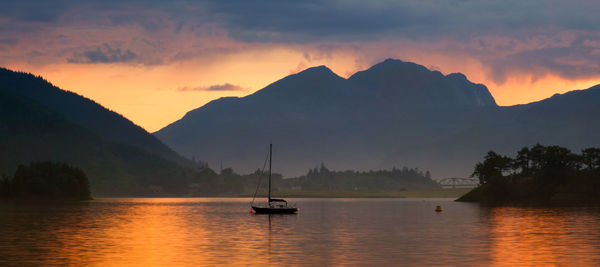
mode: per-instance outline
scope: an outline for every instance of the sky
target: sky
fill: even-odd
[[[596,1],[482,0],[338,1],[287,1],[283,0],[261,1],[157,1],[119,0],[0,1],[0,67],[39,74],[61,88],[83,95],[124,116],[152,133],[180,118],[187,112],[219,97],[248,95],[279,79],[312,66],[325,65],[344,78],[389,58],[414,62],[445,74],[461,72],[470,80],[487,86],[499,105],[524,104],[576,89],[584,89],[600,83],[600,3]]]

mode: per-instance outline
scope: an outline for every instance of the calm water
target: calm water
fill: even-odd
[[[364,265],[441,266],[536,265],[553,264],[565,266],[600,265],[600,208],[501,208],[481,207],[476,204],[456,203],[448,199],[296,199],[300,212],[296,215],[251,215],[247,199],[100,199],[84,203],[55,205],[32,205],[0,203],[0,266],[47,265],[152,266],[219,265],[342,265]],[[439,213],[433,212],[436,205],[441,205],[445,211]]]

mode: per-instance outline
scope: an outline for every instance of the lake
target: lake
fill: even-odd
[[[437,265],[441,266],[538,265],[587,266],[600,264],[600,208],[538,208],[486,207],[470,203],[458,203],[448,199],[288,199],[300,208],[298,215],[262,215],[250,214],[249,199],[231,198],[135,198],[113,199],[108,198],[79,203],[49,204],[19,204],[0,202],[0,266],[80,265],[112,266],[265,265],[303,265],[318,266],[331,265],[426,266]],[[434,213],[436,205],[442,206],[444,212]]]

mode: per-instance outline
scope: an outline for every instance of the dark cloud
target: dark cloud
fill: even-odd
[[[177,91],[183,92],[196,91],[246,91],[247,89],[240,86],[231,84],[230,83],[227,83],[219,85],[214,85],[203,87],[186,87],[188,86],[182,87],[177,89]]]
[[[538,0],[524,1],[511,0],[507,1],[452,0],[440,1],[335,1],[316,0],[300,1],[263,1],[260,5],[254,1],[232,0],[208,2],[207,6],[218,16],[220,22],[229,30],[233,37],[246,41],[259,42],[307,42],[317,40],[332,40],[343,41],[352,40],[371,41],[375,39],[437,38],[446,37],[458,39],[467,38],[475,34],[502,33],[518,38],[527,38],[529,29],[556,27],[562,29],[597,30],[600,26],[598,13],[600,6],[590,1],[575,1],[571,2]]]
[[[600,5],[591,0],[562,1],[558,0],[501,1],[457,0],[362,1],[354,0],[315,0],[293,1],[267,0],[258,1],[232,0],[227,1],[209,0],[192,2],[183,0],[167,1],[145,1],[135,0],[113,1],[92,0],[84,1],[67,0],[39,1],[3,1],[0,5],[0,17],[7,17],[19,21],[75,23],[86,21],[106,26],[125,25],[138,25],[151,32],[164,27],[167,21],[173,22],[172,28],[173,32],[181,32],[186,26],[192,28],[198,25],[214,24],[226,29],[231,36],[239,40],[257,42],[308,42],[316,40],[341,41],[354,40],[371,41],[375,39],[421,38],[440,37],[466,38],[474,34],[484,34],[490,32],[509,34],[517,38],[526,38],[532,29],[555,27],[561,29],[587,30],[591,31],[600,29]]]
[[[135,59],[137,56],[136,54],[128,49],[123,51],[119,48],[113,48],[107,44],[102,45],[92,49],[80,52],[76,52],[72,57],[68,59],[68,62],[73,63],[106,63],[125,62],[129,62]]]
[[[5,46],[18,46],[10,43],[18,39],[20,45],[36,33],[42,37],[30,41],[48,40],[43,32],[77,29],[63,32],[68,36],[63,42],[71,42],[58,49],[72,49],[75,45],[89,48],[68,53],[68,63],[99,63],[134,62],[148,65],[228,54],[234,54],[247,47],[213,44],[215,39],[251,45],[292,45],[303,51],[303,45],[311,46],[311,51],[304,53],[304,60],[309,63],[332,54],[342,45],[351,46],[357,57],[368,57],[373,55],[361,45],[378,42],[387,43],[407,43],[440,46],[438,52],[452,55],[459,51],[471,58],[479,61],[488,69],[496,81],[504,81],[512,69],[543,75],[551,72],[571,79],[598,74],[598,49],[592,45],[574,42],[567,46],[552,38],[563,34],[586,36],[600,31],[600,4],[595,0],[507,0],[501,1],[479,0],[418,0],[396,1],[320,0],[287,1],[277,0],[249,1],[245,0],[159,1],[128,0],[118,1],[90,0],[79,1],[73,0],[27,0],[23,1],[0,1],[0,34],[5,42],[0,41]],[[86,27],[95,32],[122,30],[128,34],[110,34],[110,40],[87,39]],[[46,56],[58,54],[43,48],[52,45],[34,43],[35,49],[42,50]],[[542,43],[536,43],[534,39],[540,35],[547,39]],[[455,47],[443,47],[447,42],[454,43]],[[119,48],[116,44],[128,44],[127,48]],[[93,46],[104,42],[108,44]],[[381,57],[396,56],[392,54]]]
[[[521,72],[530,74],[535,79],[551,73],[565,78],[574,79],[596,77],[600,74],[600,36],[582,36],[573,41],[569,45],[545,47],[525,50],[499,58],[491,60],[489,74],[497,84],[505,82],[507,77],[513,74]]]
[[[37,1],[32,1],[27,0],[23,1],[0,1],[0,17],[10,18],[17,21],[40,22],[44,22],[44,23],[57,21],[64,11],[74,4],[80,4],[74,1],[65,0],[45,1],[41,0]]]
[[[0,39],[0,44],[5,45],[13,45],[17,44],[19,40],[15,38],[2,38],[4,39]]]

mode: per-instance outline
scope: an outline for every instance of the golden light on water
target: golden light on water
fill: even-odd
[[[477,204],[461,203],[437,199],[424,200],[414,199],[298,199],[300,211],[297,215],[254,215],[248,213],[250,199],[186,198],[173,199],[165,198],[131,198],[127,199],[100,199],[85,203],[51,205],[19,205],[0,203],[0,210],[5,216],[0,216],[0,266],[17,263],[27,266],[168,266],[310,265],[314,266],[343,265],[478,266],[594,266],[600,262],[600,214],[597,208],[582,209],[481,207]],[[435,205],[443,205],[443,212],[434,212]]]
[[[597,264],[598,259],[590,256],[600,255],[600,245],[596,243],[596,239],[600,232],[599,217],[581,210],[558,209],[544,208],[496,208],[490,212],[490,240],[492,265],[499,266],[520,266],[524,265],[531,266],[593,266]]]

